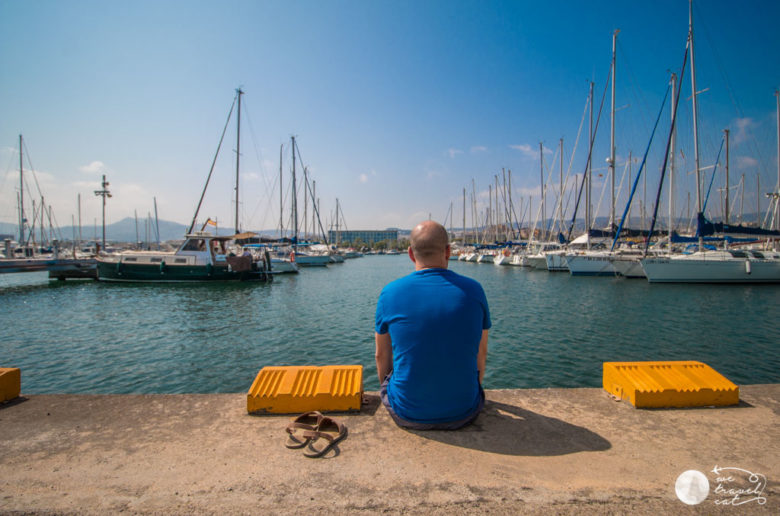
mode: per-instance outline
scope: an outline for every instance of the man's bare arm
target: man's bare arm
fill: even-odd
[[[376,366],[380,384],[381,384],[385,377],[392,372],[393,362],[392,341],[389,333],[383,334],[375,333],[376,350],[375,353]]]
[[[482,383],[486,366],[486,361],[488,349],[488,334],[489,330],[485,329],[482,332],[477,358],[478,369],[479,373],[479,381],[481,385]]]

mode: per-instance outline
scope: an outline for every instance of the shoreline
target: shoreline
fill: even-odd
[[[685,409],[634,409],[629,403],[612,401],[604,390],[598,388],[489,390],[485,409],[473,425],[456,432],[411,432],[395,427],[375,392],[366,393],[362,412],[329,414],[349,427],[349,436],[323,459],[309,459],[283,446],[288,415],[247,415],[245,394],[99,395],[29,395],[0,406],[0,513],[97,514],[124,512],[143,514],[335,513],[516,514],[624,513],[628,514],[773,513],[780,507],[780,384],[740,385],[740,404],[733,407]],[[738,508],[715,503],[714,466],[742,468],[766,476],[765,503],[748,502]],[[693,469],[710,476],[710,496],[699,505],[686,506],[675,495],[675,481],[682,472]]]

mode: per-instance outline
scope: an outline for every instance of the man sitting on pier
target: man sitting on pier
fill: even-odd
[[[481,386],[486,364],[488,333],[491,323],[486,297],[480,283],[447,269],[450,250],[446,228],[431,220],[418,224],[411,233],[408,254],[415,266],[415,272],[385,285],[377,303],[375,327],[376,362],[381,388],[381,398],[392,418],[401,427],[419,430],[439,429],[452,430],[468,425],[476,419],[484,404],[484,393]]]

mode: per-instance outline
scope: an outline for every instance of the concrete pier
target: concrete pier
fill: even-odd
[[[739,406],[723,408],[641,410],[611,399],[602,389],[488,390],[486,408],[473,426],[454,432],[411,432],[395,427],[375,393],[366,394],[366,404],[360,414],[332,414],[349,427],[349,436],[324,459],[310,459],[283,446],[288,416],[247,415],[245,394],[189,395],[29,395],[0,407],[0,513],[95,514],[119,513],[200,514],[311,514],[380,513],[443,514],[780,514],[780,385],[741,385]],[[686,470],[700,470],[709,480],[709,496],[698,505],[686,505],[676,496],[675,481]],[[767,482],[758,501],[743,493],[736,507],[728,490],[754,488],[745,474],[731,467],[765,476]]]

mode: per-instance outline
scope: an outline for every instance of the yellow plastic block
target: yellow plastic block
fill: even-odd
[[[5,402],[16,398],[20,395],[21,379],[20,368],[0,368],[0,402]]]
[[[651,361],[646,362],[603,362],[603,388],[608,392],[622,399],[627,399],[637,408],[656,407],[683,407],[735,405],[739,403],[739,387],[706,364],[696,361]]]
[[[362,377],[362,365],[338,365],[336,366],[299,366],[265,367],[259,371],[247,395],[247,411],[282,414],[300,413],[313,410],[326,411],[341,411],[360,410],[363,390]]]

